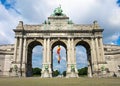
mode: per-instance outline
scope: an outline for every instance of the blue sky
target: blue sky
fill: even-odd
[[[59,65],[58,63],[58,59],[57,61],[58,57],[56,50],[57,52],[57,48],[58,46],[55,46],[53,49],[53,58],[52,56],[53,62],[53,69],[55,70],[59,70],[61,73],[66,70],[67,66],[66,63],[67,65],[66,58],[66,51],[64,47],[62,46],[60,46],[61,48],[61,53],[60,51],[61,60]],[[86,49],[82,46],[77,46],[76,49],[76,58],[77,68],[79,69],[87,66],[87,62]],[[42,51],[43,47],[41,46],[36,46],[35,48],[34,46],[32,57],[32,65],[33,67],[37,67],[42,68],[42,58],[43,52],[42,54],[43,50]]]
[[[105,44],[109,44],[120,45],[120,0],[0,0],[0,45],[5,44],[12,44],[14,43],[14,39],[15,33],[14,35],[13,29],[15,29],[18,23],[18,21],[24,21],[25,24],[40,24],[44,22],[44,20],[46,20],[48,16],[50,16],[55,8],[59,6],[59,4],[61,4],[63,11],[74,23],[81,24],[90,24],[95,20],[97,20],[101,27],[102,28],[104,29],[103,36],[103,43]],[[78,53],[82,53],[83,57],[85,52],[78,50]],[[41,53],[39,57],[42,55]],[[78,49],[80,49],[79,47]]]

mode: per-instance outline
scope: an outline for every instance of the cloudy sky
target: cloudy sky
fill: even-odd
[[[120,45],[120,0],[0,0],[0,45],[5,44],[9,44],[14,43],[14,34],[13,29],[15,29],[18,23],[18,21],[24,21],[25,24],[39,24],[44,22],[44,20],[46,20],[48,16],[52,14],[53,10],[61,4],[63,11],[66,15],[70,17],[70,18],[74,23],[81,24],[90,24],[95,20],[97,20],[101,27],[102,28],[104,29],[103,36],[103,40],[104,44],[111,44]]]

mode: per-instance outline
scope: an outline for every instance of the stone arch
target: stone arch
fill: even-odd
[[[91,52],[91,48],[90,44],[86,41],[82,40],[83,41],[79,41],[74,45],[76,46],[80,45],[84,47],[86,50],[87,57],[88,65],[88,77],[92,77],[92,63]]]
[[[64,49],[67,49],[67,46],[65,42],[64,41],[58,40],[59,41],[55,41],[51,46],[51,50],[52,49],[57,45],[61,45],[66,48]]]
[[[32,44],[33,42],[36,43],[34,42],[39,43],[37,44],[43,46],[43,40],[37,40],[29,39],[28,41],[27,39],[27,43],[26,47],[27,45],[27,49],[30,44],[33,46]]]
[[[67,64],[67,58],[68,60],[67,55],[67,46],[65,42],[60,40],[56,40],[58,41],[54,41],[54,42],[51,46],[51,64],[52,66],[51,67],[53,72],[53,50],[55,46],[60,45],[64,47],[66,51],[66,66]]]
[[[32,51],[34,47],[38,45],[43,46],[41,42],[34,40],[36,41],[31,41],[27,46],[27,51],[26,64],[26,76],[28,77],[32,76]]]

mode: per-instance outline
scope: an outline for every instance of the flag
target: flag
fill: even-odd
[[[61,58],[59,54],[58,58],[58,62],[60,65],[60,63]]]
[[[60,51],[61,49],[59,44],[57,49],[58,59],[58,63],[60,64],[61,57],[60,56]]]
[[[59,56],[60,53],[60,49],[61,51],[60,44],[57,49],[57,53]]]

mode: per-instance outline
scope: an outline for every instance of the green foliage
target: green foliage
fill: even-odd
[[[79,76],[83,75],[87,75],[87,73],[88,67],[83,67],[85,68],[78,69],[78,74]]]
[[[59,75],[61,73],[57,70],[56,70],[54,71],[53,72],[53,77],[55,77]]]
[[[64,72],[62,73],[65,78],[66,75],[66,71],[62,71]]]
[[[32,68],[33,73],[33,77],[35,75],[40,75],[41,77],[41,71],[43,71],[39,68]]]

